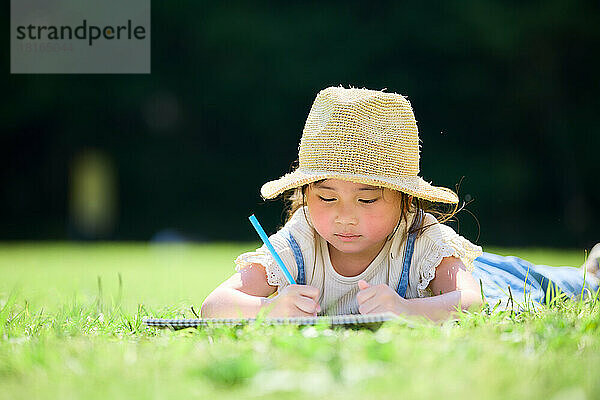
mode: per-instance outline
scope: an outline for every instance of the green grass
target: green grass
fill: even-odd
[[[198,311],[202,300],[212,288],[232,273],[234,257],[258,244],[154,246],[143,244],[74,245],[70,244],[0,244],[0,399],[159,399],[181,397],[221,399],[256,398],[314,398],[353,399],[376,398],[465,398],[590,399],[600,397],[600,303],[557,301],[552,307],[516,315],[508,311],[490,315],[483,313],[463,313],[457,321],[439,325],[418,321],[411,325],[386,322],[380,330],[331,330],[326,327],[307,328],[250,326],[238,329],[219,328],[176,331],[149,329],[141,325],[141,317],[192,317],[191,305]],[[580,265],[584,252],[516,249],[492,249],[497,253],[518,255],[533,262],[554,265]]]

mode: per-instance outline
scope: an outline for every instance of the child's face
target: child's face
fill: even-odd
[[[358,256],[373,257],[380,251],[388,235],[395,229],[401,214],[401,193],[385,188],[383,189],[373,186],[334,179],[329,179],[310,185],[307,191],[307,204],[312,222],[317,232],[333,247],[343,253],[352,253]]]

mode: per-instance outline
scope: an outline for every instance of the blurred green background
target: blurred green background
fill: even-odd
[[[152,2],[152,73],[148,75],[10,75],[10,52],[3,52],[0,151],[0,240],[78,239],[89,240],[257,240],[246,218],[254,211],[270,233],[282,223],[282,202],[263,203],[259,195],[260,185],[290,170],[308,111],[317,92],[331,84],[382,89],[407,95],[414,108],[422,139],[421,176],[435,184],[455,188],[460,182],[459,198],[470,203],[452,226],[477,244],[504,246],[589,247],[600,239],[598,231],[600,195],[598,151],[600,147],[599,86],[600,2],[550,0],[543,2],[486,1],[406,2],[261,2]],[[4,5],[1,19],[9,26],[9,6]],[[3,35],[8,50],[9,36]]]

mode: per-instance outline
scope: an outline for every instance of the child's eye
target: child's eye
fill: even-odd
[[[320,200],[324,201],[325,202],[331,202],[335,200],[335,198],[323,198],[322,196],[318,196]]]
[[[359,201],[363,203],[370,204],[375,202],[379,199],[377,198],[375,199],[359,199]]]

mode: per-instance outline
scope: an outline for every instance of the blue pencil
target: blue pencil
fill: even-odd
[[[255,229],[265,245],[272,255],[283,272],[289,284],[296,284],[294,279],[288,270],[270,242],[265,232],[260,224],[253,213],[249,218],[249,219]]]

